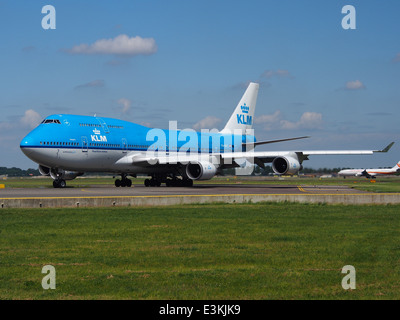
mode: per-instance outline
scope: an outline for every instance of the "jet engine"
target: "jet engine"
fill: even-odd
[[[206,180],[210,179],[216,175],[217,171],[215,165],[207,161],[202,161],[196,162],[198,161],[194,162],[190,162],[186,167],[185,171],[188,178],[192,180]]]
[[[50,175],[54,180],[58,179],[67,180],[72,180],[79,176],[83,175],[84,173],[70,171],[66,171],[61,169],[51,169],[50,174]]]
[[[72,180],[79,176],[83,175],[83,173],[70,171],[67,171],[60,169],[49,168],[42,165],[39,165],[39,171],[42,175],[46,176],[50,176],[54,180]]]
[[[41,175],[48,176],[50,175],[50,168],[40,165],[39,164],[39,168],[38,169]]]
[[[298,171],[302,169],[302,167],[298,159],[294,157],[285,157],[281,156],[275,158],[272,163],[272,168],[275,173],[281,175],[287,174],[292,175],[296,174]]]

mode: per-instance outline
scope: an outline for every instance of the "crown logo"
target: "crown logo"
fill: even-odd
[[[245,105],[247,104],[245,102],[244,105],[241,106],[242,113],[246,113],[246,115],[249,111],[249,106]]]
[[[96,134],[100,134],[100,130],[96,129],[93,130],[94,134],[98,135]]]

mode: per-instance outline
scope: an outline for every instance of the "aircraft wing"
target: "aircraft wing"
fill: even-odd
[[[195,153],[189,154],[185,152],[180,153],[178,152],[171,153],[160,151],[161,152],[153,151],[145,152],[141,154],[128,154],[116,162],[119,164],[141,166],[146,167],[156,165],[172,165],[200,161],[213,161],[214,163],[218,163],[223,167],[236,167],[237,165],[234,159],[246,159],[251,162],[253,162],[262,167],[264,167],[264,163],[271,163],[277,158],[281,157],[283,158],[288,157],[293,158],[298,160],[300,164],[311,155],[364,155],[384,152],[388,152],[394,143],[394,141],[381,150],[322,150],[300,151],[262,151],[215,153],[205,153],[199,154]]]
[[[122,158],[117,161],[116,164],[121,165],[132,165],[144,167],[147,167],[155,165],[170,165],[185,164],[190,162],[203,161],[210,161],[210,154],[199,154],[195,153],[191,154],[187,154],[186,152],[178,152],[170,153],[163,151],[158,152],[156,151],[151,151],[140,154],[128,154]],[[211,157],[215,157],[213,154]]]
[[[393,142],[381,150],[320,150],[298,151],[282,151],[274,152],[270,151],[262,152],[240,152],[224,153],[220,154],[223,159],[236,158],[255,158],[259,159],[265,163],[272,162],[276,157],[296,155],[302,161],[307,160],[309,155],[365,155],[377,153],[388,152],[395,142]]]

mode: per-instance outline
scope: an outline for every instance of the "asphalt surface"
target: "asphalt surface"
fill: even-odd
[[[92,197],[145,196],[159,196],[196,195],[240,195],[289,194],[356,194],[364,192],[349,188],[345,186],[328,186],[282,185],[262,185],[228,184],[224,185],[218,184],[197,184],[192,187],[168,187],[164,186],[158,187],[146,187],[142,185],[134,185],[129,188],[118,188],[111,186],[105,186],[97,185],[85,188],[75,187],[68,187],[63,189],[49,188],[10,188],[0,189],[0,199],[15,198],[53,198],[76,197]]]

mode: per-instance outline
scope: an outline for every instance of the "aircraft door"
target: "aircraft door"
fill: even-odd
[[[87,154],[88,150],[88,141],[86,136],[82,136],[82,152],[86,152]]]
[[[104,131],[104,132],[108,134],[110,132],[108,127],[105,121],[103,121],[105,120],[101,118],[97,118],[97,119],[100,123],[101,124]]]
[[[124,137],[122,140],[122,143],[123,153],[127,153],[127,146],[128,148],[127,144],[127,141]]]

